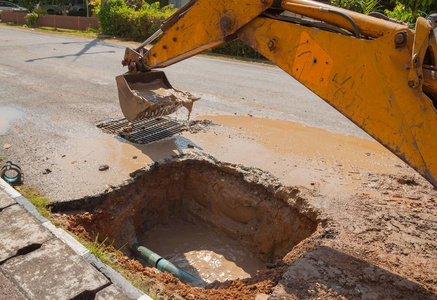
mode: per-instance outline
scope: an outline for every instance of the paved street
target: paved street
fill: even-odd
[[[114,77],[126,71],[120,64],[126,45],[104,41],[45,34],[1,26],[0,31],[0,50],[1,80],[0,87],[2,92],[1,105],[14,105],[21,108],[32,116],[47,116],[61,131],[65,121],[81,119],[92,120],[99,117],[104,118],[120,116]],[[255,116],[285,119],[342,133],[365,136],[360,130],[303,86],[277,67],[198,56],[164,69],[171,83],[176,87],[202,97],[202,101],[196,105],[197,114],[212,113],[235,113],[242,114],[249,112]],[[68,108],[68,115],[61,110]],[[54,128],[46,128],[54,132]]]
[[[126,153],[126,145],[101,133],[95,126],[99,121],[122,117],[114,77],[126,71],[120,64],[125,48],[123,44],[104,41],[48,34],[1,26],[0,31],[0,114],[10,114],[8,109],[15,108],[23,115],[8,130],[7,134],[0,136],[0,145],[11,144],[11,148],[7,150],[0,146],[0,155],[16,162],[23,168],[28,184],[37,186],[49,195],[51,200],[64,201],[100,192],[108,185],[115,184],[128,177],[128,173],[149,162],[163,157],[163,145],[139,149],[148,154],[149,160],[136,160],[124,174],[121,166],[103,174],[93,173],[102,164],[106,164],[110,161],[123,163],[123,157],[131,153]],[[177,88],[188,91],[203,98],[194,107],[193,118],[200,115],[249,115],[296,121],[304,124],[321,127],[338,133],[366,136],[363,132],[277,67],[200,56],[192,58],[167,68],[166,73],[171,83]],[[185,119],[185,111],[179,114]]]

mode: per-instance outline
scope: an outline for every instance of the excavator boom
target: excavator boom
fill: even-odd
[[[183,105],[190,107],[195,99],[191,95],[173,90],[162,72],[153,69],[165,67],[222,44],[238,38],[259,52],[327,102],[421,174],[437,188],[437,87],[436,63],[437,55],[437,43],[431,27],[425,19],[419,17],[414,31],[402,23],[391,20],[380,14],[369,16],[308,0],[250,0],[234,1],[192,0],[167,20],[156,34],[136,49],[126,49],[123,65],[128,66],[130,74],[117,77],[121,107],[126,117],[131,120],[142,116],[153,115],[154,111],[162,111],[166,106],[153,106],[149,97],[142,97],[131,87],[135,83],[143,84],[143,88],[157,92],[156,84],[174,96],[168,103],[174,107]],[[144,46],[160,34],[160,40],[147,51]]]

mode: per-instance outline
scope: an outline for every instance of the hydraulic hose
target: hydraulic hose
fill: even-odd
[[[358,27],[354,20],[351,17],[344,13],[338,11],[325,8],[320,8],[320,12],[321,11],[332,13],[341,16],[350,22],[354,29],[354,33],[356,38],[360,38],[360,32]]]

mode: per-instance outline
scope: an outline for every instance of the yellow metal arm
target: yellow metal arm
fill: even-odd
[[[432,101],[419,87],[414,88],[409,85],[409,68],[412,57],[413,33],[408,31],[406,44],[402,47],[395,48],[396,31],[373,40],[358,39],[289,23],[259,17],[239,32],[239,37],[246,43],[252,46],[343,114],[416,170],[435,186],[437,186],[437,113]],[[270,41],[274,41],[274,47],[269,46]]]
[[[255,18],[272,5],[273,0],[254,0],[236,1],[228,0],[224,1],[198,0],[182,17],[169,28],[165,32],[160,41],[145,54],[144,61],[146,61],[149,68],[164,67],[202,52],[234,39],[231,35]]]
[[[303,84],[373,137],[412,167],[437,188],[437,119],[436,102],[437,88],[436,75],[437,43],[430,27],[424,18],[419,18],[414,32],[405,25],[387,21],[307,0],[285,0],[280,3],[272,0],[217,1],[207,0],[196,0],[165,28],[163,37],[147,52],[127,50],[124,62],[134,72],[164,67],[238,37]],[[280,11],[292,12],[291,16]]]

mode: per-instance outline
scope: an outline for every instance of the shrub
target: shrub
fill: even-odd
[[[159,2],[157,2],[150,4],[143,2],[142,6],[136,11],[134,7],[130,7],[122,0],[109,0],[103,8],[97,8],[96,11],[100,23],[101,29],[104,34],[116,35],[121,37],[139,41],[145,40],[149,36],[159,29],[162,22],[165,19],[175,12],[175,8],[172,6],[167,6],[160,8]]]
[[[368,14],[374,11],[378,11],[381,7],[380,4],[380,0],[331,0],[331,4],[338,7],[343,8],[354,11],[359,12],[364,14]]]
[[[233,56],[237,56],[242,57],[256,59],[265,59],[265,57],[258,52],[252,48],[243,43],[241,40],[236,40],[226,44],[216,47],[211,50],[211,52],[221,54]]]
[[[108,0],[104,7],[97,6],[95,12],[99,19],[101,30],[103,34],[113,35],[137,41],[143,41],[159,29],[163,20],[172,15],[177,10],[171,5],[161,7],[159,2],[155,2],[151,4],[144,2],[137,10],[135,5],[130,6],[123,0]],[[257,59],[265,58],[255,50],[238,40],[212,49],[213,53]]]
[[[331,5],[342,8],[354,11],[360,12],[362,8],[361,7],[360,0],[331,0]]]
[[[41,15],[48,14],[48,12],[46,10],[42,9],[35,9],[34,8],[33,13],[39,14],[37,15]]]
[[[415,13],[422,11],[429,13],[436,10],[437,6],[437,0],[399,0],[395,2],[399,2],[403,6],[406,11],[411,11]]]
[[[26,22],[27,26],[32,27],[36,27],[39,16],[38,14],[33,12],[33,13],[26,14],[26,16],[24,18]]]
[[[407,8],[402,4],[398,2],[396,6],[394,7],[393,11],[387,10],[385,10],[385,14],[389,17],[395,19],[409,23],[410,27],[414,27],[416,21],[420,14],[419,12],[412,12],[412,10],[408,8]]]

